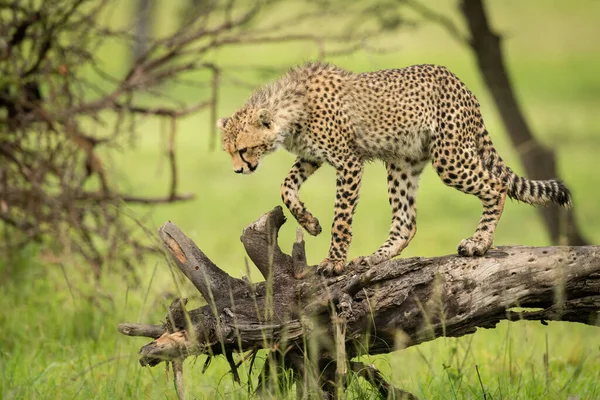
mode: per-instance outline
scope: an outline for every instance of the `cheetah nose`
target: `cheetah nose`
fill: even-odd
[[[243,166],[242,168],[236,170],[235,168],[234,171],[234,172],[238,174],[243,173]]]

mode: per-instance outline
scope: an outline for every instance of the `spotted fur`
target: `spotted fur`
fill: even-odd
[[[375,253],[352,261],[373,265],[387,260],[401,253],[416,233],[416,194],[421,173],[429,160],[445,184],[478,197],[483,204],[483,213],[474,235],[458,244],[458,253],[465,256],[482,255],[492,246],[495,229],[502,212],[506,196],[531,204],[557,203],[567,208],[572,204],[569,190],[558,180],[533,181],[518,176],[505,164],[494,148],[482,119],[477,99],[458,78],[445,67],[433,65],[413,65],[405,68],[355,74],[329,64],[311,63],[292,70],[276,81],[257,90],[244,105],[229,118],[220,118],[218,125],[222,131],[223,148],[231,155],[235,172],[252,173],[263,157],[281,146],[298,156],[282,186],[282,199],[292,214],[310,234],[317,235],[322,231],[319,222],[307,209],[298,195],[301,185],[325,162],[336,169],[336,196],[329,254],[318,268],[327,273],[341,273],[345,267],[348,249],[352,236],[352,219],[358,201],[364,162],[378,158],[386,164],[389,200],[392,210],[392,224],[388,239]]]

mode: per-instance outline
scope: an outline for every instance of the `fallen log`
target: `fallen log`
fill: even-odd
[[[493,328],[500,320],[568,321],[600,326],[600,246],[569,247],[565,246],[541,247],[510,246],[495,248],[482,257],[471,258],[452,255],[442,257],[397,259],[370,268],[361,266],[348,270],[341,276],[327,278],[317,275],[314,267],[307,266],[302,230],[298,232],[291,254],[284,253],[278,245],[278,233],[285,220],[282,209],[277,207],[244,229],[241,240],[249,257],[266,280],[258,283],[232,277],[219,268],[188,238],[173,223],[168,222],[159,229],[160,236],[177,266],[207,300],[208,305],[190,311],[185,308],[186,299],[174,299],[163,326],[136,324],[119,324],[119,331],[125,335],[150,337],[156,339],[140,349],[140,364],[152,366],[164,361],[173,364],[178,392],[183,393],[181,378],[182,361],[189,356],[205,354],[210,358],[223,354],[229,362],[234,378],[239,381],[233,353],[249,352],[252,364],[258,349],[271,349],[259,378],[258,390],[271,390],[277,384],[279,367],[292,371],[299,397],[317,388],[325,398],[335,397],[336,389],[343,387],[349,370],[371,382],[384,398],[392,393],[398,398],[415,398],[412,395],[390,386],[375,368],[350,360],[364,353],[375,355],[415,345],[442,336],[461,336],[473,333],[479,328]],[[305,365],[309,355],[315,355],[311,372]]]

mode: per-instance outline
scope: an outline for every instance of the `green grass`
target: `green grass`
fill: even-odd
[[[124,337],[115,331],[118,321],[160,322],[164,317],[168,303],[177,292],[166,262],[158,258],[138,267],[142,283],[134,287],[118,273],[106,274],[99,284],[91,282],[80,272],[86,267],[72,263],[61,266],[46,263],[33,246],[14,259],[0,261],[0,399],[41,398],[177,398],[170,379],[165,378],[164,367],[140,368],[136,352],[148,340]],[[600,144],[600,52],[597,2],[510,1],[488,2],[493,24],[505,35],[504,50],[520,103],[539,139],[557,151],[560,172],[572,190],[582,230],[593,243],[600,242],[598,198],[600,183],[596,162]],[[463,338],[444,338],[379,357],[364,357],[364,361],[373,362],[395,385],[427,399],[483,399],[482,385],[490,399],[600,398],[600,344],[598,328],[556,322],[545,326],[533,322],[505,323]],[[181,191],[197,193],[196,201],[152,208],[132,207],[131,214],[145,217],[151,232],[168,219],[176,223],[220,266],[236,277],[243,274],[245,253],[238,238],[242,228],[279,202],[279,186],[294,158],[282,152],[269,157],[252,177],[233,175],[227,154],[208,151],[209,116],[201,113],[182,122],[177,140]],[[487,124],[500,153],[517,171],[522,171],[475,66],[473,55],[430,23],[421,29],[401,33],[394,38],[401,48],[393,54],[377,55],[361,53],[334,60],[340,65],[358,71],[429,62],[444,64],[457,73],[479,97]],[[422,178],[419,196],[418,232],[404,256],[431,256],[453,253],[458,242],[472,233],[480,214],[479,201],[444,186],[429,168]],[[158,124],[150,120],[139,127],[140,139],[134,151],[113,156],[112,168],[118,172],[121,187],[139,195],[161,193],[166,189],[167,173]],[[383,166],[375,163],[367,167],[360,202],[354,224],[356,233],[350,257],[375,251],[386,238],[390,216],[387,204]],[[215,359],[205,375],[201,374],[203,358],[187,361],[183,370],[189,398],[246,398],[248,385],[234,385],[224,360]],[[535,209],[522,204],[508,203],[496,235],[496,244],[548,245],[548,239]],[[335,178],[331,168],[324,168],[308,181],[301,195],[323,226],[331,225]],[[292,52],[274,52],[275,47],[228,50],[219,55],[234,64],[238,59],[264,61],[266,56],[275,65],[292,65],[312,56],[308,48],[300,47]],[[223,87],[220,114],[229,115],[249,93],[247,89]],[[327,231],[318,238],[307,237],[308,260],[315,264],[326,255],[329,242]],[[296,225],[292,220],[282,228],[282,248],[290,250]],[[188,284],[181,290],[191,298],[191,308],[203,302]],[[369,399],[370,391],[354,390],[353,397]],[[191,99],[194,91],[181,89],[180,97]],[[453,10],[448,3],[438,1],[442,11]],[[481,385],[475,367],[479,367]]]

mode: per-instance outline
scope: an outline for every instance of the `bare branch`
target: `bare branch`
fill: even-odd
[[[196,195],[189,193],[185,194],[178,194],[174,195],[172,194],[167,197],[158,198],[146,197],[139,197],[127,195],[117,195],[116,198],[122,200],[127,203],[150,204],[167,204],[182,201],[188,201],[194,199]]]
[[[425,19],[436,23],[444,27],[449,34],[460,43],[469,43],[469,38],[465,36],[451,18],[427,6],[419,0],[401,0],[401,3],[405,4],[417,12]]]
[[[170,127],[168,145],[167,151],[170,164],[171,172],[171,178],[170,193],[169,198],[174,199],[177,195],[177,167],[175,151],[176,125],[176,119],[171,117],[170,122]]]
[[[183,400],[185,399],[185,393],[183,381],[183,359],[177,359],[172,362],[174,376],[173,377],[175,386],[177,391],[178,399]]]
[[[155,339],[161,336],[165,333],[165,329],[163,325],[151,325],[141,324],[123,323],[118,325],[118,331],[123,334],[129,336],[137,336],[154,338]]]
[[[212,102],[207,102],[203,101],[183,109],[177,109],[161,107],[145,107],[126,104],[115,103],[113,107],[116,110],[125,110],[132,113],[165,117],[176,118],[183,117],[197,112],[207,107],[212,105]]]
[[[220,303],[229,301],[230,297],[230,292],[236,292],[240,290],[246,290],[247,286],[245,282],[241,280],[233,278],[219,268],[186,236],[172,222],[166,222],[159,230],[159,234],[165,245],[173,257],[178,267],[200,292],[207,301]]]

